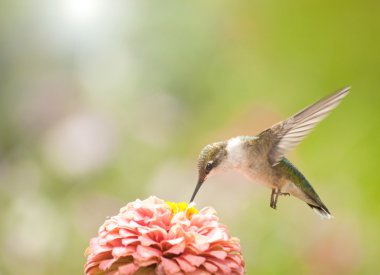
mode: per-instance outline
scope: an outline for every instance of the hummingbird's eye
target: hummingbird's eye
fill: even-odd
[[[208,162],[206,166],[206,171],[209,172],[212,170],[213,166],[213,162]]]

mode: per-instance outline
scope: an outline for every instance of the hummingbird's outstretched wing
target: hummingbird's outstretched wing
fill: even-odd
[[[269,143],[269,161],[273,166],[279,163],[286,153],[300,143],[305,136],[338,105],[343,98],[348,94],[350,87],[347,87],[331,95],[324,98],[300,111],[286,120],[283,121],[274,125],[270,128],[262,132],[259,136],[270,142]]]

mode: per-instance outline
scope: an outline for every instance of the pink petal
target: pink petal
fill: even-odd
[[[215,265],[209,262],[205,262],[204,264],[203,262],[203,265],[206,269],[208,271],[211,273],[214,273],[218,271],[218,267]]]
[[[162,256],[162,252],[157,249],[150,247],[146,247],[139,245],[137,248],[136,253],[143,258],[151,258],[156,257],[158,258]]]
[[[165,240],[167,236],[167,232],[163,228],[159,228],[155,226],[153,227],[155,228],[149,229],[139,237],[139,239],[142,245],[147,246],[155,245],[159,245],[160,242]]]
[[[208,250],[210,246],[208,243],[203,243],[199,244],[195,243],[190,243],[189,245],[188,243],[188,248],[192,250],[197,254],[200,254]]]
[[[190,254],[186,254],[182,255],[182,258],[191,263],[197,267],[198,267],[205,262],[206,259],[203,257]]]
[[[221,240],[227,239],[227,238],[226,234],[222,231],[217,229],[212,230],[207,236],[208,236],[208,241],[211,242],[215,242]]]
[[[130,230],[124,229],[126,228],[121,228],[119,231],[119,235],[124,238],[129,237],[137,236],[136,235],[136,233]]]
[[[127,263],[129,264],[122,265],[118,267],[118,270],[120,274],[125,275],[131,275],[135,273],[139,268],[136,264],[132,263]]]
[[[240,265],[239,265],[235,262],[231,260],[227,259],[226,262],[227,265],[232,269],[239,269]]]
[[[180,269],[178,265],[172,260],[164,258],[162,258],[162,260],[161,264],[163,268],[168,275],[170,274],[174,274],[180,272]]]
[[[211,275],[213,274],[209,272],[202,269],[197,269],[196,271],[185,274],[188,275]]]
[[[185,231],[184,230],[180,224],[173,224],[168,233],[167,239],[173,239],[184,236],[185,235]]]
[[[99,266],[99,262],[87,262],[85,266],[85,273],[88,274],[96,274],[100,272]]]
[[[153,240],[147,235],[144,235],[139,237],[139,242],[140,240],[141,245],[146,246],[150,246],[156,244],[157,244],[157,242]]]
[[[235,262],[240,265],[242,264],[242,259],[241,255],[233,254],[231,254],[227,257],[233,260]]]
[[[138,238],[124,238],[126,239],[122,239],[122,244],[125,246],[127,246],[131,244],[137,243],[139,242]]]
[[[108,259],[110,260],[105,260],[101,261],[100,265],[99,263],[99,267],[101,270],[105,270],[111,267],[111,265],[117,260],[115,259]]]
[[[112,256],[115,258],[120,258],[120,257],[129,255],[133,254],[134,251],[135,253],[135,248],[133,247],[114,247],[112,251]]]
[[[230,274],[231,272],[231,268],[227,265],[225,261],[216,260],[212,259],[207,259],[207,261],[215,265],[225,274]]]
[[[164,242],[171,244],[172,245],[178,244],[182,242],[183,242],[184,238],[185,237],[179,237],[179,238],[168,240]]]
[[[93,261],[100,261],[112,258],[112,254],[111,250],[103,252],[93,255],[89,255],[91,256],[89,258]]]
[[[197,268],[193,265],[191,264],[187,261],[179,257],[178,257],[176,258],[175,259],[175,260],[183,271],[187,273],[195,271]]]
[[[138,246],[136,252],[133,254],[134,262],[140,266],[144,266],[142,267],[148,266],[152,264],[156,264],[159,263],[161,256],[161,252],[158,250],[151,247],[148,247]]]
[[[208,254],[213,256],[219,259],[224,260],[227,256],[227,252],[223,251],[210,251],[206,253],[208,253]]]
[[[164,255],[170,254],[174,254],[177,255],[183,253],[184,249],[185,251],[186,245],[184,242],[173,246],[169,249],[164,252]]]

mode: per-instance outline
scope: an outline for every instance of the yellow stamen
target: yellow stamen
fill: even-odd
[[[184,212],[186,213],[186,217],[190,220],[194,214],[198,214],[198,210],[194,207],[190,207],[190,209],[188,204],[184,202],[178,202],[180,203],[166,201],[166,204],[171,208],[173,216],[179,212]]]

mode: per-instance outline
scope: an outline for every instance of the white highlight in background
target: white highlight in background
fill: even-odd
[[[102,16],[102,11],[104,11],[104,3],[99,0],[67,0],[62,3],[62,9],[63,15],[66,21],[71,24],[79,26],[91,25],[93,23],[100,20]]]

